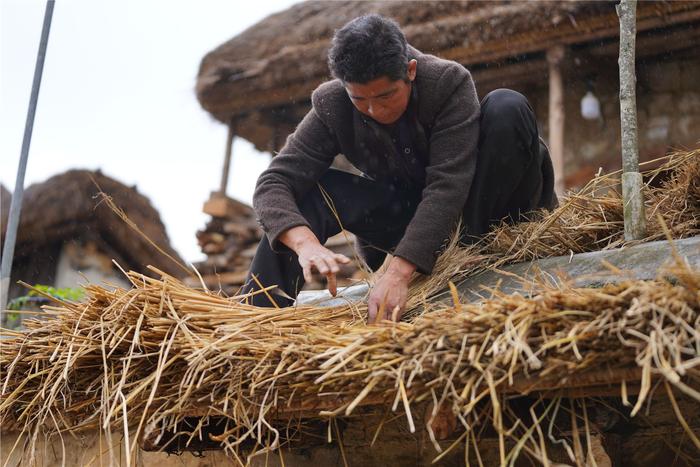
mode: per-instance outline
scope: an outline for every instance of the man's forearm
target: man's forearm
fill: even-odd
[[[394,256],[391,260],[387,270],[387,274],[390,274],[398,277],[404,280],[408,281],[416,270],[416,265],[409,261],[401,257]]]
[[[305,225],[292,227],[286,230],[279,235],[278,240],[283,244],[298,254],[303,247],[313,244],[320,244],[320,242],[314,233]]]

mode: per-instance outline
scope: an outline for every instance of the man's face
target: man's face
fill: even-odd
[[[385,76],[377,78],[366,83],[345,83],[346,90],[353,104],[358,111],[381,124],[391,124],[397,121],[406,110],[411,94],[411,85],[416,75],[416,60],[411,60],[408,65],[407,76],[406,80],[393,81]]]

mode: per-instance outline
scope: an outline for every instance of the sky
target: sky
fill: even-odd
[[[199,106],[194,91],[199,62],[206,53],[272,13],[286,9],[299,0],[260,0],[255,2],[230,0],[56,0],[25,179],[25,188],[71,169],[97,169],[146,195],[159,212],[173,246],[190,263],[204,258],[196,242],[195,231],[204,227],[209,217],[202,213],[202,205],[219,186],[226,142],[226,127],[213,119]],[[44,0],[0,0],[0,181],[11,193],[14,188],[45,6]],[[269,164],[270,154],[259,152],[239,137],[235,142],[227,191],[230,196],[250,204],[257,175]]]

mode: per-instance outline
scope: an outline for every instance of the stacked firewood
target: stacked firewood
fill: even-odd
[[[211,216],[204,229],[196,233],[201,250],[208,258],[195,265],[208,288],[216,290],[220,289],[229,294],[235,293],[245,280],[258,245],[264,235],[251,206],[213,192],[211,199],[205,203],[203,211]],[[342,233],[328,240],[326,246],[335,252],[344,254],[354,260],[354,237],[348,233]],[[358,271],[357,261],[353,260],[351,264],[342,266],[337,278],[339,286],[351,285],[356,279],[361,277]],[[321,289],[326,287],[322,277],[316,277],[313,281],[307,284],[305,289]],[[190,279],[192,287],[199,281]]]
[[[197,232],[196,236],[202,252],[206,255],[206,259],[195,265],[208,288],[216,289],[220,288],[229,293],[235,292],[244,282],[258,243],[262,239],[263,233],[257,222],[252,207],[240,202],[213,192],[211,198],[204,204],[203,211],[211,216],[204,229]]]

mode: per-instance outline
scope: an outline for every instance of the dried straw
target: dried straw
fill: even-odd
[[[328,308],[301,306],[295,308],[261,309],[241,303],[242,297],[224,297],[190,288],[154,268],[160,279],[129,272],[132,288],[111,290],[95,285],[86,286],[86,303],[61,302],[45,309],[48,319],[25,319],[26,331],[5,331],[0,357],[1,383],[0,419],[3,429],[17,429],[25,433],[29,464],[38,439],[43,435],[83,429],[124,430],[127,451],[135,455],[139,440],[181,430],[186,415],[203,415],[199,428],[188,431],[192,440],[199,438],[206,416],[223,416],[228,420],[224,434],[210,438],[242,463],[250,453],[269,452],[287,442],[283,412],[307,408],[320,417],[351,416],[360,405],[382,403],[403,411],[410,430],[427,429],[437,451],[444,454],[462,443],[478,455],[478,439],[487,419],[498,435],[501,464],[506,465],[524,454],[546,465],[549,461],[545,438],[564,445],[573,462],[581,465],[591,443],[582,448],[579,437],[556,430],[557,415],[569,411],[574,432],[581,430],[589,437],[583,404],[563,404],[561,397],[542,401],[523,416],[504,398],[507,393],[522,391],[533,378],[559,385],[602,369],[639,369],[642,387],[632,410],[635,414],[648,398],[653,377],[686,396],[700,402],[700,272],[679,261],[655,281],[629,281],[596,289],[576,289],[566,284],[554,289],[543,284],[533,297],[497,293],[478,304],[462,304],[454,292],[454,304],[431,303],[429,298],[455,280],[494,264],[622,245],[621,204],[611,177],[600,177],[580,193],[569,197],[556,211],[538,221],[501,226],[482,243],[464,248],[453,242],[438,262],[434,276],[414,280],[408,307],[424,311],[395,326],[365,325],[366,305],[352,304]],[[649,222],[650,239],[662,238],[664,221],[675,238],[698,234],[700,227],[700,164],[697,152],[674,156],[665,167],[673,172],[663,189],[646,189],[647,209],[660,214],[662,221]],[[465,431],[446,451],[436,441],[428,419],[427,427],[416,426],[415,406],[429,401],[454,413]],[[683,429],[691,427],[679,416]]]
[[[675,153],[665,158],[658,168],[644,172],[646,182],[643,193],[647,215],[647,239],[628,242],[624,240],[624,222],[619,172],[597,176],[578,192],[568,194],[553,212],[542,211],[529,214],[531,220],[514,224],[503,223],[494,229],[477,244],[464,248],[448,248],[449,254],[443,255],[431,276],[416,276],[409,308],[413,308],[439,290],[444,290],[449,279],[463,278],[490,268],[543,258],[611,249],[667,238],[662,225],[667,225],[674,240],[700,235],[700,148],[692,151]],[[641,165],[656,165],[662,160],[654,160]],[[660,184],[656,183],[661,179],[665,180]]]

